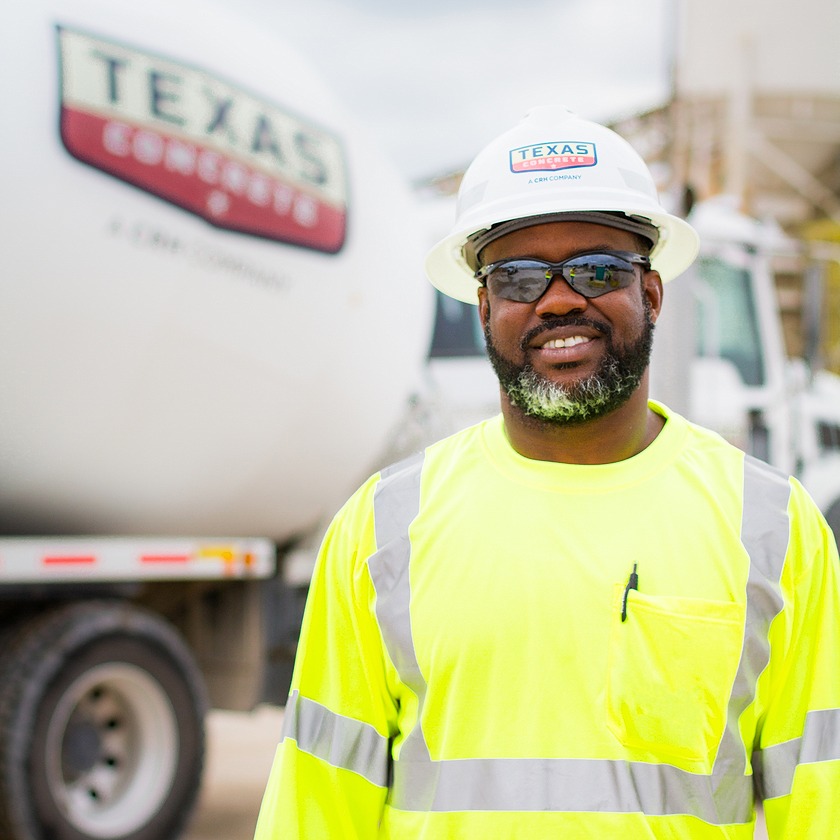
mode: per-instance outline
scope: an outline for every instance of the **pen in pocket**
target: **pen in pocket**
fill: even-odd
[[[631,572],[625,588],[622,602],[621,621],[625,622],[627,618],[627,608],[628,598],[630,590],[638,590],[638,584],[637,563],[634,563],[632,572]]]

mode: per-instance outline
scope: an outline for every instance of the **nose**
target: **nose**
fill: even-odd
[[[588,299],[572,288],[560,274],[555,274],[546,290],[536,303],[536,313],[543,318],[549,318],[555,316],[584,311],[588,305]]]

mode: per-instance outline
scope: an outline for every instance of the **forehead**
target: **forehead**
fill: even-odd
[[[530,256],[553,262],[560,261],[578,253],[590,250],[602,249],[636,251],[638,246],[634,235],[628,232],[596,223],[571,221],[545,223],[516,230],[489,243],[481,252],[481,263],[486,264],[513,257]]]

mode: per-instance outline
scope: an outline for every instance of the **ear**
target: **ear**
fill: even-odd
[[[650,304],[652,321],[655,323],[658,318],[661,311],[664,293],[662,280],[658,272],[653,269],[644,273],[643,278],[642,292],[647,298]]]
[[[488,321],[490,312],[490,308],[487,289],[485,286],[480,286],[477,291],[478,297],[478,310],[481,327],[484,330]]]

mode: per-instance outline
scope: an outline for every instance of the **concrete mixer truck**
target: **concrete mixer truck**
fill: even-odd
[[[0,42],[4,81],[0,208],[3,268],[0,286],[0,838],[17,840],[175,840],[190,815],[203,768],[203,716],[208,706],[240,710],[284,699],[302,599],[283,574],[283,551],[326,518],[371,470],[406,406],[426,359],[435,301],[421,274],[422,251],[410,193],[293,48],[234,13],[201,0],[115,4],[100,0],[31,0],[6,11]]]

